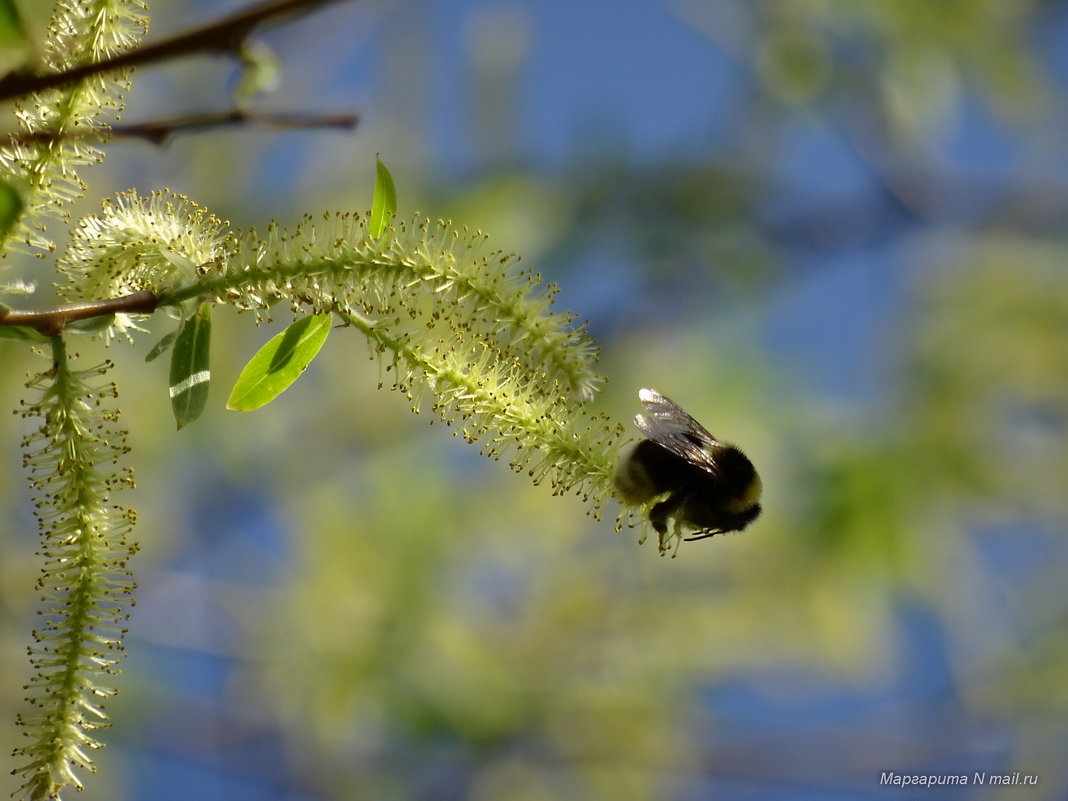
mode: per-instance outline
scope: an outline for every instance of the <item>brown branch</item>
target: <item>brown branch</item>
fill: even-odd
[[[104,72],[151,63],[161,62],[196,53],[222,52],[237,53],[248,36],[254,29],[276,18],[312,12],[318,6],[324,6],[340,0],[267,0],[221,19],[175,35],[158,42],[125,52],[104,60],[49,74],[35,74],[20,70],[0,78],[0,99],[15,98],[86,78]]]
[[[263,113],[236,109],[222,111],[185,115],[114,126],[109,129],[74,129],[61,132],[53,131],[12,132],[0,137],[7,145],[19,145],[60,141],[101,141],[114,137],[140,138],[157,145],[162,145],[173,136],[205,129],[243,125],[287,129],[335,128],[351,130],[358,124],[357,113],[345,111],[324,114],[274,113]]]
[[[79,302],[37,311],[6,309],[0,306],[0,325],[31,327],[47,337],[57,335],[69,322],[118,313],[130,313],[147,314],[153,312],[157,306],[158,299],[155,293],[145,290],[117,298]]]

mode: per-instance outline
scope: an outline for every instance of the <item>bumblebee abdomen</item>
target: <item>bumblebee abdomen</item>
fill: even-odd
[[[638,448],[642,443],[638,442],[628,446],[620,452],[613,475],[613,481],[617,496],[624,503],[630,505],[639,505],[651,499],[657,494],[653,480],[641,459],[637,454]]]

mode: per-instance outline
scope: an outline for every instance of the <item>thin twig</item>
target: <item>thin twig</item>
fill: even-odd
[[[22,326],[34,329],[46,336],[57,335],[69,322],[118,313],[148,314],[156,310],[158,299],[155,293],[145,290],[117,298],[79,302],[37,311],[6,309],[0,306],[0,325]]]
[[[359,117],[355,112],[345,111],[322,114],[302,114],[294,112],[276,113],[263,113],[238,109],[185,115],[114,126],[109,129],[73,129],[61,132],[43,131],[12,132],[0,137],[7,145],[21,145],[59,141],[101,141],[115,137],[138,138],[160,146],[175,135],[213,128],[244,125],[288,129],[329,128],[351,130],[357,125]]]
[[[18,70],[0,78],[0,100],[20,97],[105,72],[134,66],[160,62],[196,53],[225,52],[237,53],[247,36],[256,28],[278,17],[311,12],[318,6],[324,6],[341,0],[267,0],[261,3],[218,20],[98,62],[82,65],[58,72],[40,75]]]

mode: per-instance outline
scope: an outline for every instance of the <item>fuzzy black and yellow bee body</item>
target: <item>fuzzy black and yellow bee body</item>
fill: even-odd
[[[649,511],[650,522],[663,540],[672,521],[676,532],[688,532],[684,539],[699,540],[725,532],[742,530],[761,514],[762,482],[751,461],[735,445],[719,441],[676,403],[652,389],[641,389],[638,396],[647,413],[635,416],[635,423],[646,437],[623,451],[618,460],[614,476],[615,492],[624,504],[638,506],[662,497]]]

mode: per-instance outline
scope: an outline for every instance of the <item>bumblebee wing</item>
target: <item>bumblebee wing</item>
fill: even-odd
[[[640,389],[639,397],[648,414],[635,416],[636,426],[651,440],[691,463],[712,472],[716,470],[714,454],[722,444],[676,403],[653,389]]]

